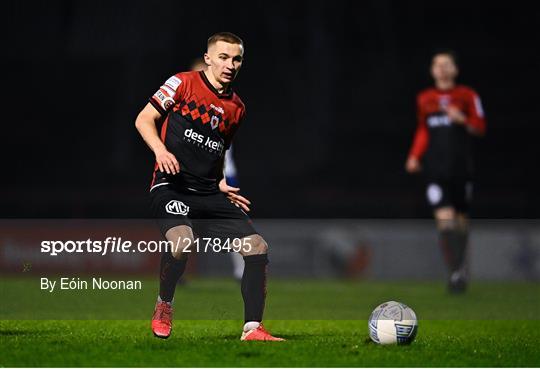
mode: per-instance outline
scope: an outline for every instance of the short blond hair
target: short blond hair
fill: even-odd
[[[208,38],[207,46],[208,48],[212,45],[216,44],[218,41],[222,41],[233,44],[238,44],[242,46],[243,48],[243,43],[242,39],[238,36],[230,32],[220,32],[213,35]]]

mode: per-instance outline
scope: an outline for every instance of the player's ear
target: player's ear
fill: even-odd
[[[207,53],[205,53],[204,56],[204,60],[206,65],[209,66],[211,65],[210,58],[209,54]]]

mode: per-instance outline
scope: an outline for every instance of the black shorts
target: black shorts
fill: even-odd
[[[240,239],[250,235],[258,234],[254,228],[251,220],[243,210],[231,203],[223,193],[201,194],[178,190],[169,185],[165,185],[156,188],[150,192],[152,214],[157,220],[161,232],[164,236],[169,229],[179,225],[186,225],[192,228],[195,237],[201,237],[218,238],[222,240],[239,238]]]
[[[472,200],[473,190],[473,184],[471,180],[457,179],[451,180],[438,180],[428,181],[426,192],[426,196],[429,203],[434,210],[445,207],[453,207],[457,212],[468,213],[470,208],[470,204]]]

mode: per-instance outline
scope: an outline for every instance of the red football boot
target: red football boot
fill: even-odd
[[[251,341],[249,340],[258,341],[285,341],[285,339],[277,337],[272,336],[264,327],[262,323],[253,322],[249,322],[244,325],[244,330],[241,337],[241,341]]]
[[[173,312],[172,305],[169,303],[163,301],[161,302],[157,302],[156,305],[152,320],[152,330],[154,335],[159,338],[165,339],[169,337],[171,333],[172,329],[172,316]]]

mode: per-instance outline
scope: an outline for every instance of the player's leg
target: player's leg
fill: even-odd
[[[473,185],[471,181],[456,181],[453,190],[456,215],[456,236],[457,240],[456,263],[455,270],[451,276],[451,278],[449,286],[452,292],[463,292],[466,288],[468,280],[468,260],[469,222],[468,212],[472,198],[472,187]]]
[[[194,238],[192,228],[186,225],[179,225],[170,229],[166,232],[165,237],[173,247],[169,250],[162,251],[160,266],[160,281],[159,300],[172,303],[177,283],[185,270],[191,246]]]
[[[267,254],[268,248],[267,244],[261,236],[257,234],[253,234],[244,238],[242,241],[243,248],[240,252],[244,260],[244,270],[241,283],[241,290],[245,309],[244,313],[245,323],[253,321],[258,322],[262,321],[263,314],[266,296],[266,271],[268,262],[268,258]]]
[[[453,206],[436,209],[434,213],[438,228],[441,247],[449,270],[448,288],[450,293],[460,293],[465,291],[467,283],[466,258],[468,235],[468,222],[465,214],[458,212]]]
[[[459,272],[463,262],[464,255],[463,238],[458,226],[458,213],[456,209],[456,192],[452,183],[448,181],[437,181],[429,184],[426,193],[429,202],[433,209],[433,213],[436,223],[439,236],[439,241],[449,273],[448,287],[450,292],[462,292],[465,287]]]
[[[465,276],[468,274],[467,271],[468,268],[467,261],[469,238],[469,221],[468,214],[464,212],[457,210],[456,217],[457,230],[459,234],[461,247],[462,249],[461,258],[459,261],[460,266],[459,269],[463,272]]]
[[[162,186],[151,193],[152,209],[154,215],[157,219],[161,232],[167,242],[167,248],[161,251],[159,282],[159,292],[152,320],[152,330],[155,336],[161,338],[169,338],[172,328],[173,302],[176,284],[185,270],[189,248],[193,242],[193,235],[191,221],[188,217],[197,207],[195,199],[171,189]]]
[[[266,285],[267,281],[268,246],[265,240],[259,234],[252,234],[242,239],[242,245],[244,245],[240,252],[244,260],[244,271],[241,283],[241,291],[244,303],[244,327],[241,340],[283,341],[282,338],[273,337],[264,327],[262,323],[267,291]]]
[[[196,234],[220,238],[223,244],[240,245],[240,253],[243,257],[244,263],[244,270],[241,283],[241,291],[244,303],[244,315],[245,321],[241,340],[257,340],[278,341],[283,339],[273,337],[267,332],[262,324],[263,315],[266,297],[266,283],[268,259],[268,246],[266,242],[257,232],[254,228],[251,221],[245,212],[231,203],[222,193],[206,197],[206,205],[205,222],[194,223]]]
[[[161,255],[160,268],[160,277],[159,292],[152,320],[152,330],[155,336],[159,338],[167,338],[170,336],[172,329],[173,302],[176,285],[185,270],[189,252],[193,241],[193,233],[191,227],[184,225],[180,225],[171,228],[165,232],[165,236],[167,240],[172,245],[171,249],[163,250]]]
[[[450,206],[445,206],[440,208],[435,209],[433,214],[435,219],[442,251],[448,268],[450,272],[454,271],[456,268],[456,252],[458,244],[458,239],[456,213],[455,209]]]

